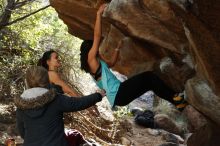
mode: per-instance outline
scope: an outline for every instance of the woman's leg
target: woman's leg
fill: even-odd
[[[150,71],[146,72],[144,72],[140,74],[136,75],[121,83],[121,84],[117,93],[115,101],[115,105],[123,106],[128,104],[132,101],[140,96],[146,92],[150,90],[152,91],[158,96],[172,103],[173,103],[173,98],[176,93],[163,82],[157,75]]]

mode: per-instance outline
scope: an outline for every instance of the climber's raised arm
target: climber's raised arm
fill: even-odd
[[[99,49],[102,33],[101,25],[102,15],[102,14],[106,6],[106,4],[104,4],[100,6],[97,12],[95,25],[94,30],[94,38],[92,47],[90,51],[89,52],[88,57],[88,61],[89,63],[94,62],[97,64],[98,64],[97,56]]]

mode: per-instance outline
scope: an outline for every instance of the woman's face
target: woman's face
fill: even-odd
[[[48,66],[51,67],[60,67],[60,64],[61,66],[58,56],[59,55],[55,52],[54,51],[51,55],[51,57],[47,62]]]

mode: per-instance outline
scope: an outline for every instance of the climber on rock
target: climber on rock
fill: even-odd
[[[106,6],[105,4],[101,5],[97,12],[96,20],[95,24],[94,33],[94,40],[86,40],[82,42],[80,50],[81,52],[80,57],[81,65],[81,69],[88,73],[90,73],[94,79],[98,87],[105,90],[108,100],[112,107],[117,106],[124,106],[126,105],[146,92],[150,90],[160,97],[172,103],[181,111],[186,105],[186,101],[185,103],[184,97],[178,96],[178,94],[168,86],[154,73],[150,71],[143,72],[128,79],[121,83],[116,77],[110,70],[109,68],[115,65],[119,54],[120,49],[123,43],[123,40],[119,42],[117,47],[114,52],[111,60],[107,60],[99,53],[99,49],[101,38],[101,24],[102,14]]]

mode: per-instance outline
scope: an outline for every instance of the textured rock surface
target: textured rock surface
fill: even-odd
[[[183,112],[186,117],[187,117],[187,121],[188,125],[187,127],[189,131],[193,133],[200,129],[202,127],[207,124],[207,121],[205,117],[190,105],[188,105],[184,110]]]
[[[124,137],[121,139],[123,144],[127,146],[132,146],[130,145],[139,146],[156,146],[166,142],[166,140],[162,139],[162,134],[158,131],[159,134],[157,135],[153,135],[149,133],[149,128],[146,128],[138,125],[134,123],[134,122],[133,118],[127,118],[125,121],[124,119],[122,123],[124,127],[123,128]],[[128,145],[125,144],[127,143]],[[128,144],[129,143],[131,144]]]
[[[219,144],[219,139],[220,133],[219,131],[220,127],[216,126],[218,125],[210,124],[206,124],[206,125],[200,128],[196,133],[192,134],[191,138],[190,136],[187,142],[187,146],[218,146]]]
[[[219,16],[220,4],[219,0],[130,0],[90,0],[50,0],[51,4],[57,11],[61,19],[68,25],[69,31],[72,35],[85,39],[92,39],[96,12],[100,4],[107,1],[109,4],[103,15],[103,41],[99,51],[109,59],[112,52],[117,45],[120,39],[124,39],[124,43],[121,49],[119,60],[114,69],[118,70],[119,72],[130,76],[146,70],[153,70],[159,74],[171,87],[177,91],[181,91],[186,88],[187,97],[188,102],[200,112],[213,122],[220,126],[220,61],[220,21]],[[171,60],[167,62],[167,57]]]
[[[182,132],[180,128],[181,127],[178,127],[176,123],[170,118],[166,115],[164,114],[158,114],[154,116],[154,120],[157,127],[165,130],[171,133],[178,134],[176,135],[181,135],[181,131]]]
[[[188,100],[191,104],[205,115],[210,118],[217,123],[220,124],[220,98],[215,94],[214,94],[212,89],[207,84],[207,83],[200,79],[196,78],[193,78],[189,80],[186,85],[186,91],[188,96]]]

